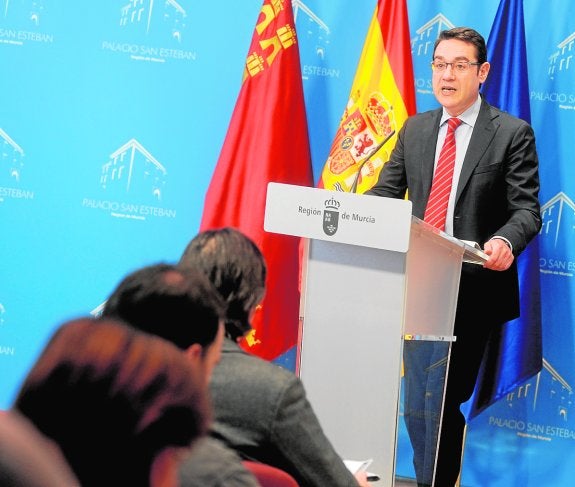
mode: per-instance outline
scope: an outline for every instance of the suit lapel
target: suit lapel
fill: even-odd
[[[496,112],[492,111],[490,105],[483,99],[463,163],[461,172],[458,183],[455,202],[457,203],[461,194],[467,185],[472,174],[483,155],[492,141],[498,127],[497,119],[498,115]]]

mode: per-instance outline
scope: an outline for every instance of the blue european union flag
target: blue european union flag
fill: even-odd
[[[518,264],[521,304],[520,317],[505,324],[491,340],[485,355],[473,395],[469,401],[462,406],[462,410],[469,420],[511,391],[517,386],[540,371],[542,367],[542,344],[539,269],[539,246],[537,236],[518,258]],[[487,43],[488,56],[491,66],[488,78],[482,88],[482,94],[488,102],[530,123],[530,109],[528,76],[523,7],[523,0],[501,0]]]

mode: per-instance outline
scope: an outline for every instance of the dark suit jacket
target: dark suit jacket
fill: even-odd
[[[514,256],[519,255],[541,228],[540,208],[538,197],[539,188],[538,163],[533,130],[526,122],[496,109],[483,100],[464,160],[457,189],[454,213],[454,237],[474,241],[482,245],[495,235],[505,237],[512,243]],[[416,115],[407,120],[400,131],[396,145],[377,182],[367,194],[397,198],[403,198],[406,192],[413,205],[413,215],[423,219],[433,177],[435,151],[442,111],[442,108]],[[502,323],[519,316],[519,302],[517,268],[515,263],[505,272],[491,271],[476,265],[464,264],[460,289],[464,290],[461,299],[471,298],[477,293],[488,293],[494,304],[485,309],[488,318]]]
[[[323,432],[318,420],[307,399],[303,385],[297,376],[281,367],[246,353],[235,343],[226,338],[223,347],[221,361],[215,368],[210,385],[215,416],[213,435],[238,452],[244,459],[263,462],[287,471],[296,479],[301,487],[311,486],[320,487],[357,487],[357,483]]]
[[[207,436],[199,439],[192,448],[179,463],[179,475],[180,487],[260,487],[258,481],[247,469],[242,463],[240,458],[235,451],[227,447],[217,439]]]

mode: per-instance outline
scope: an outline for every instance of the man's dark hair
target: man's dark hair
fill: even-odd
[[[184,350],[196,343],[205,348],[213,342],[216,336],[220,322],[225,318],[225,304],[217,291],[204,274],[198,271],[180,269],[173,265],[161,263],[145,267],[130,274],[122,280],[106,302],[101,316],[120,319],[137,329],[164,338]]]
[[[200,233],[190,241],[179,262],[179,267],[186,269],[193,269],[202,271],[207,275],[227,304],[226,331],[227,335],[234,339],[242,336],[251,329],[250,319],[250,313],[259,303],[263,298],[265,292],[266,266],[264,258],[260,250],[254,242],[241,232],[233,228],[228,227],[215,230],[208,230]]]
[[[482,35],[473,29],[466,27],[457,27],[452,29],[441,31],[435,42],[433,52],[434,57],[436,49],[439,43],[445,40],[456,39],[473,45],[476,48],[477,62],[484,63],[487,61],[487,50],[485,41]]]

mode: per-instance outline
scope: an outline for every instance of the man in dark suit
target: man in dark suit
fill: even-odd
[[[236,342],[251,330],[251,320],[265,292],[266,267],[262,253],[253,241],[233,228],[202,231],[187,246],[179,264],[184,269],[200,270],[208,275],[228,306],[225,326],[226,338],[223,343],[221,360],[214,369],[210,386],[215,418],[212,435],[238,452],[243,459],[265,463],[281,469],[292,475],[301,487],[365,487],[369,486],[365,472],[352,475],[325,435],[307,397],[302,383],[298,377],[286,369],[243,351]]]
[[[458,407],[472,395],[483,353],[492,330],[519,315],[518,275],[515,258],[522,252],[541,227],[539,193],[538,161],[533,130],[526,122],[492,107],[480,96],[479,91],[489,72],[485,41],[479,33],[470,28],[455,28],[440,33],[434,47],[432,89],[442,108],[413,116],[407,120],[400,131],[396,145],[377,182],[366,194],[396,198],[408,197],[412,202],[414,216],[424,219],[434,176],[447,131],[448,119],[454,117],[460,120],[455,131],[455,164],[446,215],[445,227],[440,229],[460,239],[478,242],[489,257],[484,266],[464,263],[460,283],[454,334],[457,338],[452,346],[434,485],[441,487],[453,487],[459,476],[465,420]],[[414,462],[419,485],[429,485],[430,481],[423,471],[422,462],[414,446]],[[407,421],[408,430],[412,443],[421,433],[418,422],[411,426]],[[409,359],[404,356],[407,376]],[[419,392],[406,390],[407,395]]]

